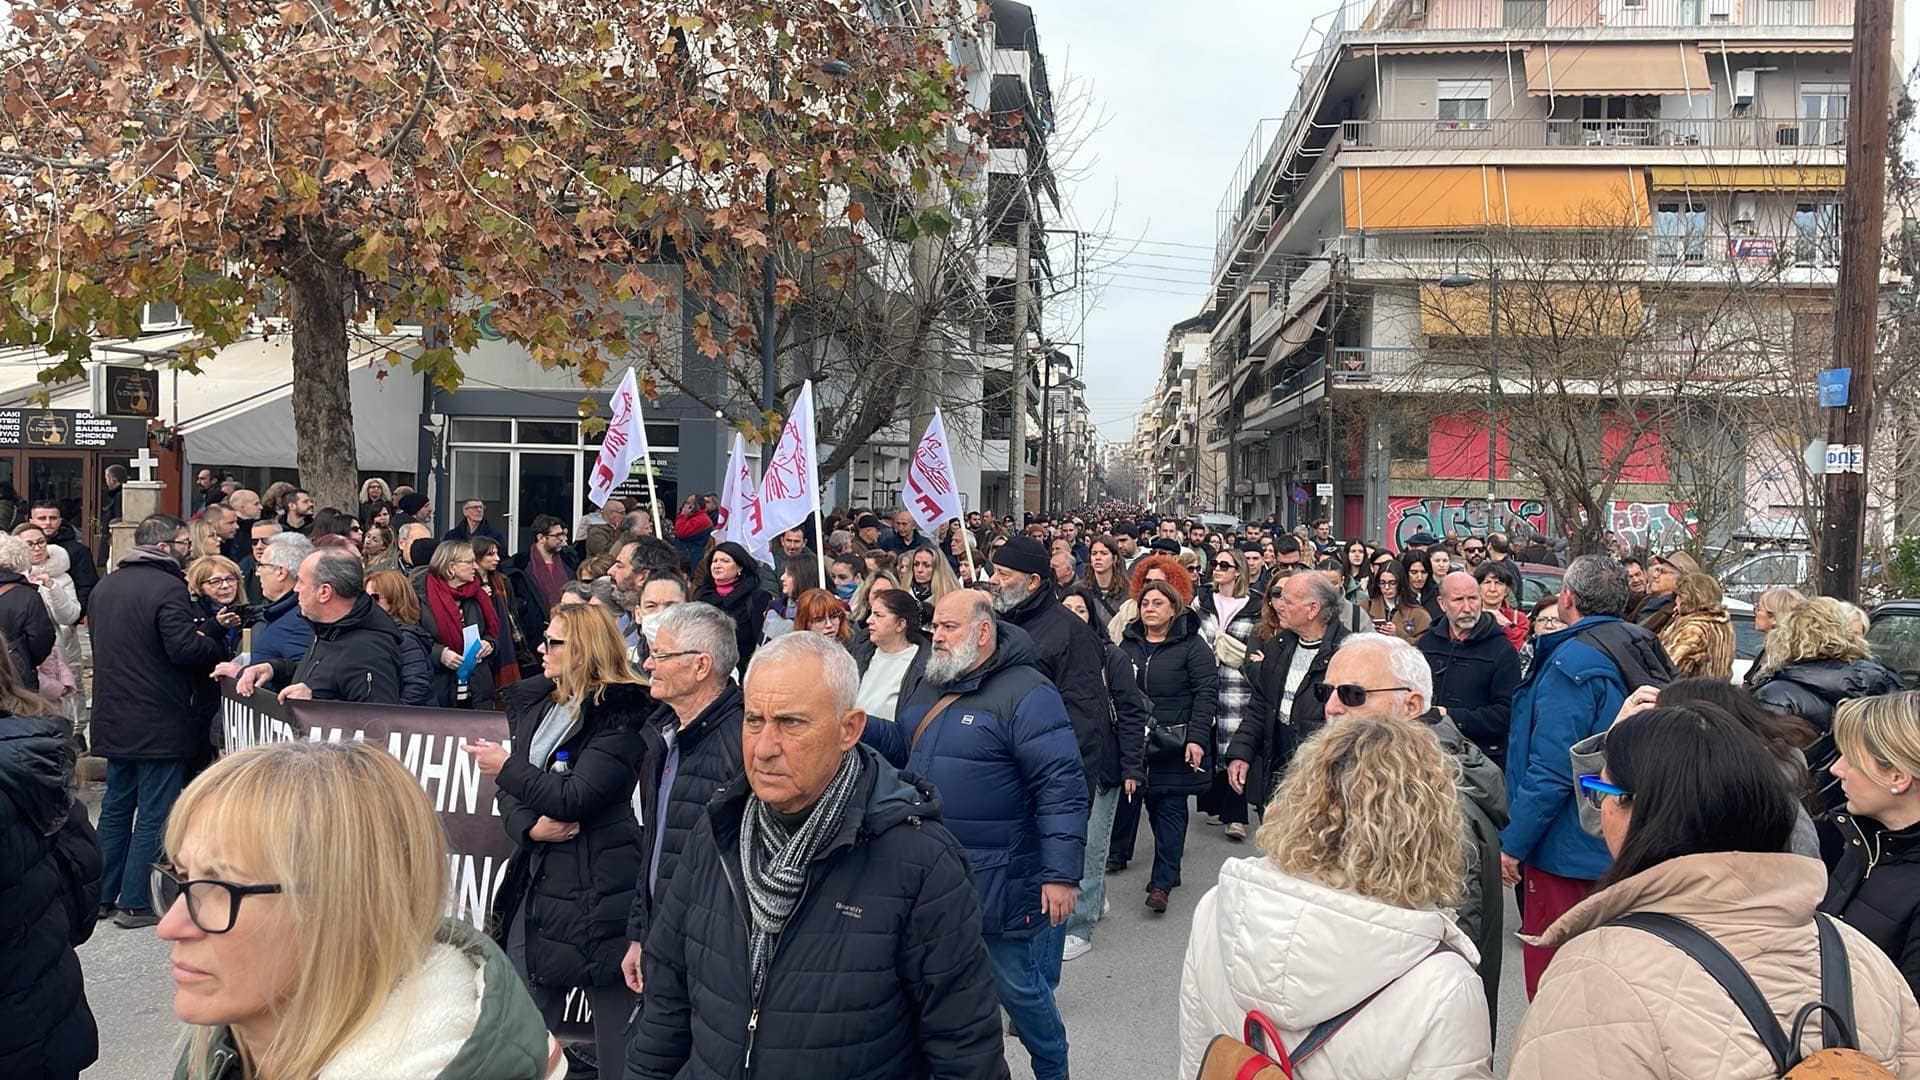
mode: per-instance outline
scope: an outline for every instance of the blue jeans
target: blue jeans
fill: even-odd
[[[104,863],[101,892],[101,904],[114,903],[123,910],[139,911],[150,908],[149,867],[158,854],[168,816],[182,789],[189,762],[185,759],[108,759],[107,786],[97,829]]]
[[[1095,923],[1100,919],[1105,898],[1105,863],[1109,853],[1109,841],[1122,791],[1119,787],[1098,791],[1091,804],[1082,873],[1074,910],[1065,924],[1067,935],[1089,940]]]
[[[992,965],[996,994],[1017,1028],[1019,1037],[1030,1056],[1035,1080],[1065,1080],[1068,1074],[1068,1046],[1065,1028],[1050,988],[1049,970],[1057,982],[1063,938],[1060,927],[1046,927],[1030,934],[984,936]]]
[[[1189,817],[1188,795],[1159,795],[1149,792],[1146,797],[1146,807],[1154,838],[1154,855],[1150,884],[1170,891],[1180,883],[1180,872]]]

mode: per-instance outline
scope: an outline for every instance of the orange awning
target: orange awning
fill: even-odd
[[[1605,44],[1545,44],[1528,52],[1524,60],[1529,96],[1703,94],[1711,88],[1705,57],[1696,43],[1609,43]]]
[[[1644,328],[1645,315],[1638,285],[1597,280],[1576,285],[1508,281],[1500,296],[1501,334],[1545,338],[1629,338]],[[1489,291],[1486,285],[1452,288],[1422,283],[1420,293],[1422,331],[1431,337],[1487,338],[1491,329]]]
[[[1643,171],[1623,166],[1466,166],[1347,168],[1342,172],[1347,230],[1429,230],[1497,226],[1523,228],[1645,228],[1651,220]]]

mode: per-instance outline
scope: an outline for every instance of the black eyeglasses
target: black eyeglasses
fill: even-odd
[[[1323,703],[1327,702],[1337,694],[1342,704],[1350,708],[1361,707],[1371,693],[1409,691],[1413,688],[1402,686],[1370,688],[1355,684],[1340,684],[1336,685],[1322,682],[1315,685],[1313,691],[1317,700]]]
[[[150,887],[156,912],[165,914],[184,894],[189,916],[196,927],[208,934],[224,934],[233,928],[241,901],[245,896],[283,893],[283,887],[278,884],[244,885],[216,879],[182,879],[174,868],[162,862],[155,862],[150,868]]]

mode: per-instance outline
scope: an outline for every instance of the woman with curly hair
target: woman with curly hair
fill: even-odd
[[[1238,1033],[1250,1009],[1270,1018],[1283,1047],[1296,1048],[1315,1027],[1365,1002],[1323,1045],[1314,1075],[1350,1078],[1491,1077],[1491,1030],[1473,944],[1446,910],[1463,896],[1465,822],[1456,792],[1457,769],[1429,726],[1399,718],[1347,716],[1301,746],[1254,836],[1261,855],[1228,861],[1194,913],[1181,981],[1179,1032],[1182,1076],[1196,1075],[1210,1039],[1221,1033]]]

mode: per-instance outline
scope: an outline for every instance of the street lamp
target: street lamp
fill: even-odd
[[[1497,421],[1500,389],[1499,364],[1499,303],[1500,269],[1494,252],[1486,243],[1474,240],[1463,245],[1456,254],[1454,269],[1439,280],[1441,288],[1453,289],[1475,286],[1482,279],[1461,270],[1461,257],[1470,249],[1477,248],[1485,257],[1488,269],[1489,297],[1489,338],[1488,345],[1490,369],[1488,391],[1487,497],[1490,532],[1495,528],[1495,503],[1497,491]]]

